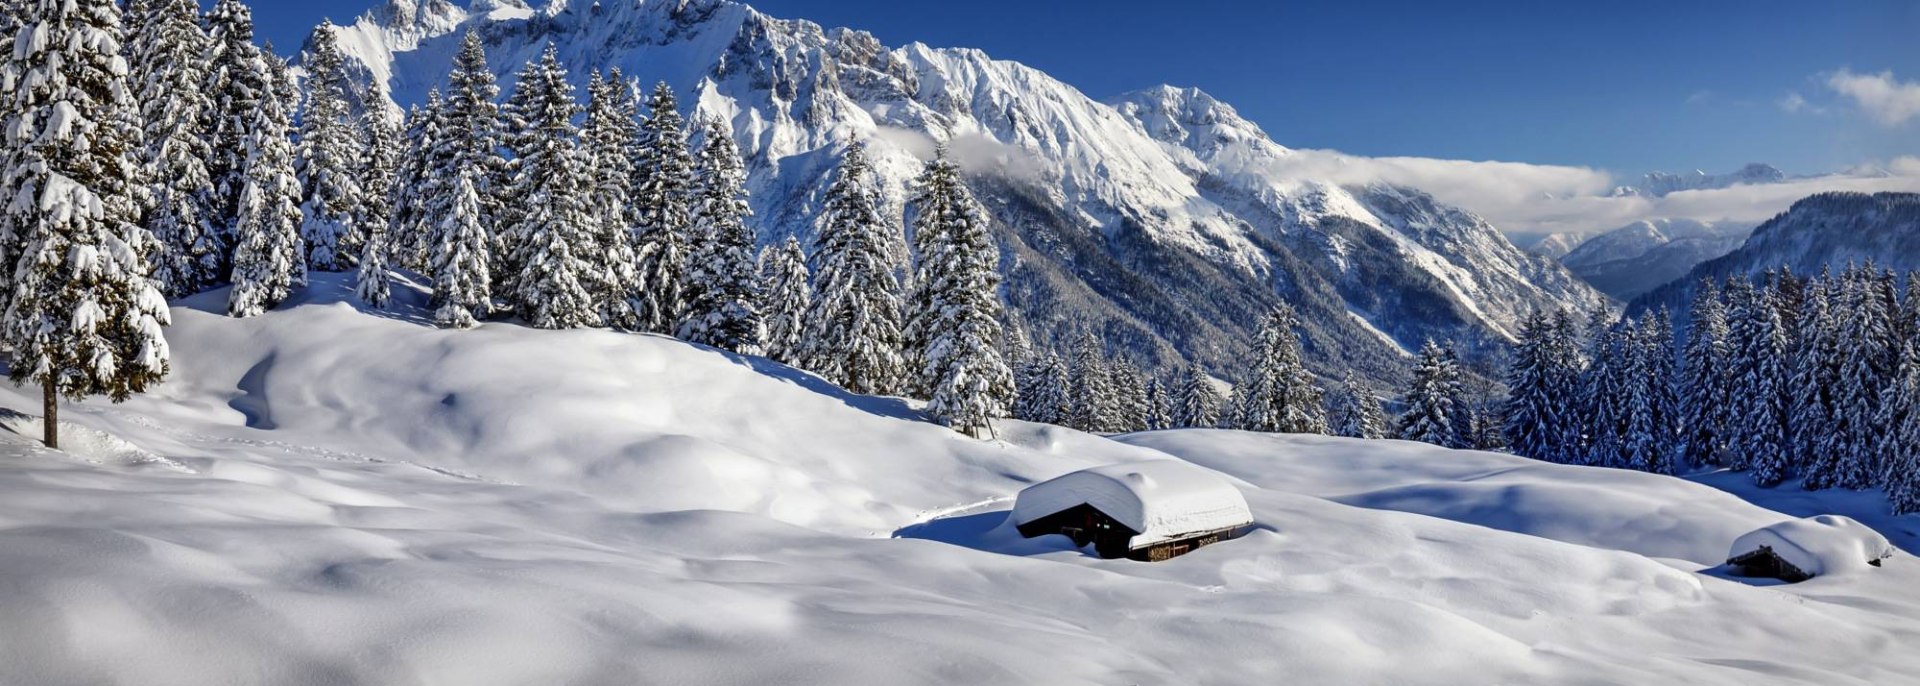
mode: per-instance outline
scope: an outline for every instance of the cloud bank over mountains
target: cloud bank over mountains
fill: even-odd
[[[1796,200],[1825,191],[1920,191],[1920,158],[1904,156],[1833,174],[1788,179],[1784,182],[1676,192],[1660,197],[1613,197],[1609,192],[1629,183],[1607,171],[1583,167],[1491,161],[1471,161],[1408,157],[1362,157],[1329,150],[1297,150],[1272,162],[1279,175],[1357,185],[1381,181],[1424,189],[1442,201],[1480,214],[1510,236],[1520,238],[1567,232],[1588,233],[1613,229],[1641,220],[1661,218],[1720,222],[1759,223],[1786,209]]]

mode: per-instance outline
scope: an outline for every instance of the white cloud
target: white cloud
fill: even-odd
[[[1378,181],[1420,188],[1442,201],[1481,215],[1510,236],[1529,237],[1561,232],[1592,233],[1614,229],[1640,220],[1662,218],[1757,224],[1786,209],[1795,201],[1821,191],[1920,191],[1920,157],[1901,157],[1869,168],[1887,173],[1881,176],[1832,175],[1780,183],[1674,193],[1663,197],[1611,197],[1606,194],[1619,184],[1608,172],[1582,167],[1410,158],[1366,158],[1325,150],[1297,150],[1274,165],[1281,178],[1312,179],[1347,185]]]
[[[1805,112],[1816,114],[1821,114],[1825,112],[1824,108],[1813,106],[1801,93],[1794,91],[1790,91],[1775,102],[1782,111],[1795,114]]]
[[[1845,67],[1827,77],[1826,86],[1851,99],[1873,119],[1886,126],[1898,126],[1920,114],[1920,83],[1899,81],[1889,70],[1875,74],[1856,74]]]

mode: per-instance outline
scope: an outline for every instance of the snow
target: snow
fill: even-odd
[[[432,329],[421,291],[401,277],[389,311],[356,309],[351,274],[315,274],[312,286],[278,309],[247,319],[222,318],[224,291],[175,303],[172,379],[121,406],[91,401],[62,407],[74,455],[35,447],[36,428],[14,421],[0,435],[0,683],[526,684],[1209,683],[1465,683],[1903,684],[1919,675],[1920,565],[1900,551],[1871,574],[1832,574],[1802,584],[1758,586],[1718,571],[1732,540],[1790,517],[1687,480],[1394,442],[1177,430],[1105,439],[1050,426],[997,422],[999,441],[975,441],[924,421],[909,401],[849,395],[784,366],[651,336],[485,324],[468,332]],[[1158,564],[1102,559],[1050,537],[1023,540],[1007,522],[1010,500],[1025,487],[1084,468],[1148,460],[1183,460],[1234,485],[1258,524],[1244,537]],[[0,385],[0,407],[37,411],[35,391]],[[113,457],[129,449],[169,459],[182,470]],[[83,448],[81,429],[118,448]]]
[[[1813,517],[1782,522],[1750,532],[1735,540],[1728,554],[1729,560],[1767,548],[1784,561],[1810,576],[1821,576],[1869,569],[1872,564],[1894,555],[1893,547],[1884,536],[1848,517],[1837,515],[1821,515]]]
[[[1130,547],[1135,549],[1193,534],[1220,531],[1249,525],[1253,521],[1243,496],[1230,482],[1191,465],[1171,460],[1149,460],[1101,466],[1069,473],[1022,490],[1009,517],[1018,526],[1086,503],[1138,533],[1129,540]]]

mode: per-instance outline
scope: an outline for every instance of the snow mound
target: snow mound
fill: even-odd
[[[1872,529],[1848,517],[1836,515],[1822,515],[1808,518],[1791,520],[1756,530],[1737,538],[1729,552],[1729,563],[1768,548],[1780,561],[1792,566],[1798,575],[1788,571],[1788,576],[1816,577],[1866,569],[1893,555],[1894,549],[1888,539]]]
[[[68,456],[89,462],[129,467],[154,467],[176,471],[188,472],[193,471],[179,462],[157,455],[114,435],[95,429],[63,421],[59,423],[61,452]],[[24,414],[10,409],[0,408],[0,428],[17,436],[24,442],[35,444],[40,442],[44,433],[43,417]]]
[[[64,419],[193,466],[192,474],[51,458],[24,437],[0,436],[0,684],[460,684],[467,686],[538,684],[1270,684],[1276,674],[1307,684],[1913,684],[1920,657],[1905,637],[1920,635],[1920,567],[1902,552],[1879,573],[1839,575],[1823,583],[1762,588],[1710,574],[1737,535],[1787,518],[1681,479],[1572,467],[1536,468],[1518,458],[1392,442],[1189,430],[1109,438],[1018,422],[996,423],[1002,442],[974,441],[923,420],[907,400],[853,396],[784,366],[655,337],[595,331],[539,331],[500,322],[457,333],[426,327],[418,291],[396,291],[397,309],[377,313],[351,305],[351,275],[320,274],[297,300],[257,318],[226,319],[218,291],[174,309],[175,376],[123,405],[70,403]],[[1088,556],[1053,537],[1020,540],[1007,522],[1013,494],[1046,479],[1100,465],[1181,459],[1233,486],[1259,526],[1241,538],[1152,565]],[[1356,494],[1493,483],[1529,499],[1481,499],[1478,513],[1437,503],[1347,503]],[[37,408],[34,391],[0,384],[0,407]],[[1657,548],[1713,558],[1701,565],[1649,553]]]
[[[1137,533],[1128,543],[1136,549],[1195,533],[1237,528],[1254,522],[1245,500],[1237,488],[1220,477],[1189,464],[1168,460],[1152,460],[1100,466],[1073,472],[1022,490],[1010,515],[1017,526],[1084,504],[1090,505]]]

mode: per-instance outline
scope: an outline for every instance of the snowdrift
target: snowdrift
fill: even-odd
[[[1052,427],[1004,423],[999,443],[973,441],[918,420],[910,402],[849,396],[785,367],[656,338],[591,331],[538,332],[503,323],[449,333],[423,326],[415,292],[393,313],[357,311],[340,277],[320,274],[304,299],[254,320],[215,316],[219,292],[175,310],[176,377],[126,405],[70,404],[64,418],[113,441],[85,460],[36,448],[27,436],[0,432],[0,683],[53,684],[901,684],[1484,683],[1913,683],[1919,671],[1920,566],[1902,552],[1873,574],[1836,575],[1793,586],[1758,587],[1707,574],[1738,534],[1788,519],[1695,483],[1587,469],[1542,469],[1517,458],[1382,442],[1194,431],[1103,439]],[[1247,536],[1151,566],[1018,539],[999,524],[1022,487],[1089,466],[1175,458],[1218,472],[1241,492],[1257,524]],[[1485,494],[1462,509],[1411,493]],[[32,395],[0,387],[0,407],[36,408]],[[138,454],[171,460],[180,470],[100,456]]]
[[[1780,567],[1772,573],[1787,581],[1799,581],[1809,578],[1858,571],[1880,565],[1882,560],[1893,556],[1893,547],[1884,536],[1850,518],[1836,515],[1824,515],[1778,523],[1743,535],[1733,543],[1728,555],[1729,565],[1753,567],[1761,562]]]

